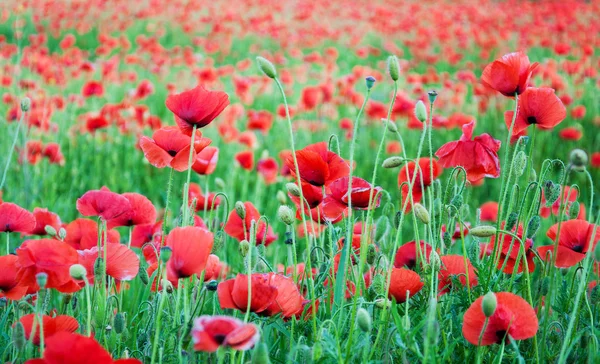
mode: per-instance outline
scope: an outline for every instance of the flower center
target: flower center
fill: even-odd
[[[172,157],[175,157],[177,154],[177,152],[172,150],[170,150],[166,152]]]
[[[583,252],[583,246],[581,245],[574,245],[571,249],[576,252],[581,253]]]
[[[527,123],[530,124],[537,124],[537,120],[535,116],[529,116],[527,119]]]
[[[508,341],[508,338],[507,331],[505,330],[499,330],[495,332],[496,336],[498,345],[499,344],[500,344],[505,340],[505,336]]]

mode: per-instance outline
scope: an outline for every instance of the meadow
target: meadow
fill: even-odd
[[[460,362],[493,363],[597,363],[600,359],[600,247],[599,208],[600,153],[599,2],[582,1],[258,1],[142,0],[130,1],[4,0],[0,10],[0,361],[14,363],[414,363]]]

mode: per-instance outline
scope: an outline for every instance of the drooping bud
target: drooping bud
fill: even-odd
[[[31,99],[28,97],[24,97],[22,100],[21,98],[20,107],[23,112],[26,112],[30,110],[31,106]]]
[[[537,232],[539,228],[541,223],[541,219],[539,215],[533,215],[528,224],[526,237],[529,239],[533,238]]]
[[[276,78],[277,74],[275,67],[270,61],[263,57],[257,56],[259,57],[256,57],[257,64],[260,70],[268,77],[272,79]]]
[[[399,78],[400,67],[399,64],[397,57],[395,55],[391,55],[388,57],[387,64],[388,72],[390,76],[393,81],[397,81]]]
[[[414,112],[415,116],[419,121],[423,123],[427,121],[427,112],[425,104],[420,100],[416,103]]]
[[[45,289],[48,279],[48,274],[44,272],[41,272],[36,274],[36,281],[41,290]]]
[[[441,266],[441,259],[439,255],[435,250],[431,250],[429,258],[429,263],[434,271],[438,271]]]
[[[146,285],[149,283],[149,277],[147,272],[146,269],[142,269],[140,268],[138,272],[138,276],[143,284]]]
[[[23,324],[19,321],[17,321],[13,328],[12,335],[12,340],[14,345],[17,350],[20,350],[24,348],[26,343],[26,337],[24,328]]]
[[[463,198],[462,194],[458,194],[454,196],[450,202],[450,204],[456,208],[458,210],[460,209],[463,203]]]
[[[388,307],[388,309],[391,305],[391,303],[389,299],[384,298],[380,298],[374,301],[376,307],[383,309],[384,307]]]
[[[543,278],[541,282],[540,292],[542,296],[546,296],[549,292],[550,282],[550,277],[547,276]]]
[[[372,320],[370,315],[368,311],[363,308],[359,308],[357,311],[357,322],[358,326],[361,330],[362,331],[366,333],[370,332],[372,327]]]
[[[397,230],[399,228],[401,220],[402,214],[402,212],[398,210],[394,216],[394,224]]]
[[[240,201],[237,201],[235,204],[235,210],[238,216],[243,220],[245,219],[246,215],[246,209],[244,203]]]
[[[170,247],[166,246],[160,248],[160,258],[163,263],[167,263],[169,260],[172,254],[172,250]]]
[[[255,346],[252,356],[251,364],[269,364],[271,363],[269,357],[269,352],[268,348],[266,344],[262,342]]]
[[[79,264],[75,264],[71,266],[69,271],[72,278],[76,280],[84,280],[87,274],[87,270],[86,269],[83,265]]]
[[[496,309],[497,305],[497,299],[495,293],[494,293],[490,291],[485,295],[484,296],[482,302],[482,309],[485,316],[489,318],[493,315]]]
[[[375,264],[374,263],[377,256],[377,252],[376,247],[374,244],[369,244],[368,247],[366,260],[369,265]]]
[[[53,226],[49,225],[47,225],[44,227],[45,233],[53,237],[55,237],[57,235],[57,231],[56,230]]]
[[[561,188],[560,185],[555,184],[550,180],[548,180],[544,182],[543,187],[544,195],[546,199],[546,207],[548,207],[558,200],[560,193]]]
[[[513,161],[513,166],[512,164],[514,174],[517,178],[523,175],[525,168],[527,164],[527,157],[524,151],[519,151],[516,155]]]
[[[438,95],[438,94],[435,90],[431,90],[429,91],[428,92],[428,97],[431,104],[433,104],[435,101]]]
[[[389,131],[393,133],[396,133],[398,130],[396,123],[392,120],[384,119],[382,117],[382,119],[388,130]]]
[[[473,228],[469,230],[469,233],[473,236],[477,237],[484,238],[492,236],[496,234],[496,228],[493,226],[486,225],[482,225]]]
[[[415,215],[423,224],[428,225],[430,221],[430,217],[429,213],[425,207],[419,203],[415,203],[413,206],[413,210],[415,213]]]
[[[530,171],[529,180],[529,182],[532,182],[537,181],[537,173],[533,167]]]
[[[368,90],[370,90],[373,86],[376,81],[376,80],[373,76],[369,76],[365,78],[366,85]]]
[[[223,246],[225,241],[225,235],[223,231],[221,230],[220,230],[214,233],[214,242],[212,251],[215,252],[219,251]]]
[[[452,239],[450,234],[447,230],[446,232],[444,232],[442,237],[443,241],[445,247],[449,247],[451,244],[451,239]]]
[[[114,322],[114,327],[115,331],[117,334],[121,334],[125,329],[125,320],[126,322],[124,315],[120,312],[119,312],[115,315]]]
[[[580,149],[574,149],[570,154],[570,161],[574,168],[574,170],[578,171],[583,170],[586,166],[588,162],[588,156],[586,152]]]
[[[285,224],[289,226],[293,224],[295,220],[294,218],[294,214],[291,208],[286,205],[281,205],[278,210],[278,218]]]
[[[569,208],[569,215],[570,219],[575,219],[579,216],[580,208],[580,203],[577,201],[573,201],[575,202],[572,202]]]
[[[505,229],[509,231],[512,231],[515,226],[517,222],[518,217],[519,217],[517,212],[511,212],[508,217],[505,224]]]
[[[246,240],[242,240],[239,244],[239,250],[242,256],[245,257],[247,256],[249,251],[250,251],[250,245],[248,241]]]
[[[300,197],[301,192],[298,186],[294,183],[290,183],[292,182],[286,184],[286,188],[291,195],[295,197]]]
[[[278,201],[281,205],[285,205],[287,203],[287,199],[286,195],[283,191],[279,190],[276,196]]]
[[[404,159],[398,156],[393,156],[384,160],[381,167],[389,169],[394,168],[395,168],[402,165],[404,163]]]
[[[215,186],[220,190],[226,189],[225,188],[226,186],[224,180],[218,177],[216,177],[214,183],[215,181]]]

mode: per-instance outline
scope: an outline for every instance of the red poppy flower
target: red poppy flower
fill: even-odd
[[[515,340],[522,340],[534,337],[538,329],[538,320],[534,309],[522,298],[510,292],[500,292],[495,294],[497,301],[497,307],[493,314],[488,320],[487,325],[483,331],[486,319],[486,317],[483,312],[482,303],[484,296],[479,297],[469,308],[464,314],[462,331],[464,336],[467,341],[474,345],[481,345],[483,346],[502,343],[509,335]],[[481,344],[479,342],[481,335]]]
[[[538,62],[531,64],[527,55],[522,52],[516,52],[507,54],[498,59],[486,66],[482,73],[481,82],[485,85],[509,97],[515,96],[515,94],[522,94],[527,88],[532,72],[538,66]]]
[[[270,280],[270,284],[276,288],[277,292],[277,298],[260,314],[271,316],[281,313],[282,317],[289,318],[293,316],[297,317],[302,314],[304,307],[309,301],[304,299],[305,298],[301,295],[297,286],[291,278],[280,274],[269,273]]]
[[[254,155],[252,151],[248,150],[247,151],[243,151],[236,154],[234,158],[242,168],[248,171],[251,171],[254,167]]]
[[[88,219],[78,218],[65,226],[66,234],[65,242],[77,250],[89,249],[98,246],[98,225],[95,221]],[[111,243],[120,243],[120,236],[119,232],[113,229],[109,229],[106,234],[106,239],[102,238],[104,244],[105,240]]]
[[[109,220],[124,216],[128,217],[132,212],[132,208],[128,198],[103,188],[100,190],[92,190],[87,192],[77,200],[77,209],[83,216],[98,216],[105,220]]]
[[[429,262],[432,249],[430,245],[421,240],[418,247],[415,241],[411,241],[399,247],[396,253],[394,261],[394,268],[400,268],[405,267],[409,269],[414,269],[417,262],[417,258],[420,254],[422,261]]]
[[[411,191],[414,203],[420,202],[424,191],[422,188],[425,188],[432,184],[434,180],[438,178],[443,173],[443,168],[438,163],[436,159],[433,159],[433,176],[431,175],[430,162],[429,158],[424,157],[418,160],[418,170],[416,167],[416,163],[413,161],[406,163],[401,169],[398,175],[398,186],[401,186],[402,202],[402,207],[409,195],[409,188],[408,183],[412,182],[412,180],[416,173],[415,183]],[[410,201],[407,207],[407,211],[411,210]]]
[[[162,234],[162,221],[157,222],[149,224],[137,225],[133,227],[132,232],[131,247],[141,248],[145,244],[156,240],[160,241],[160,238]]]
[[[0,297],[5,297],[11,300],[19,300],[28,292],[28,286],[20,285],[17,278],[18,262],[18,257],[15,255],[7,255],[5,256],[0,256]]]
[[[215,171],[218,160],[219,153],[219,149],[216,147],[207,147],[197,154],[195,161],[192,168],[197,174],[204,175],[210,175]]]
[[[215,193],[209,193],[208,195],[204,195],[201,188],[198,184],[194,183],[190,183],[189,190],[189,201],[190,207],[195,199],[197,204],[195,206],[196,212],[205,210],[209,211],[219,206],[220,202],[220,198],[215,199]]]
[[[310,145],[301,150],[297,151],[296,154],[301,179],[306,182],[319,187],[330,183],[340,178],[348,175],[349,171],[349,165],[340,156],[328,150],[327,143],[322,142]],[[293,158],[290,154],[284,161],[293,176],[295,176],[296,172]]]
[[[42,152],[43,156],[48,158],[49,162],[52,164],[57,164],[63,166],[65,163],[65,159],[63,153],[61,152],[60,145],[56,143],[49,143],[44,146],[44,148]]]
[[[25,209],[15,204],[7,202],[0,204],[0,232],[18,232],[28,234],[34,230],[36,226],[36,220],[33,214]]]
[[[334,181],[330,186],[331,193],[324,199],[324,204],[333,203],[337,204],[343,207],[348,207],[348,201],[351,197],[352,208],[357,209],[366,210],[378,207],[382,195],[378,194],[382,190],[381,187],[374,187],[368,182],[362,178],[354,177],[352,179],[352,191],[348,191],[349,183],[349,177],[343,177]],[[376,201],[370,202],[369,199],[371,194],[371,190],[373,190],[373,197]]]
[[[45,339],[47,339],[59,332],[66,332],[71,333],[76,331],[80,327],[76,319],[67,315],[60,315],[55,317],[51,317],[47,315],[42,315],[43,333]],[[20,318],[19,321],[23,326],[25,332],[25,336],[28,340],[31,338],[35,314],[28,314]],[[32,342],[36,345],[40,345],[40,323],[38,318],[36,321],[36,329]]]
[[[224,228],[225,233],[239,241],[250,239],[250,229],[253,220],[255,224],[258,224],[256,231],[256,244],[263,244],[267,246],[277,239],[277,235],[274,234],[271,226],[267,227],[263,219],[259,221],[261,215],[256,208],[251,202],[246,202],[244,203],[246,214],[244,221],[240,218],[235,209],[230,212],[228,220]]]
[[[88,97],[95,96],[101,97],[104,93],[104,88],[101,82],[97,81],[88,81],[82,88],[81,92],[84,97]]]
[[[204,281],[206,282],[212,280],[217,280],[224,279],[228,270],[228,268],[225,263],[221,262],[218,256],[214,255],[215,254],[210,254],[207,260],[205,270]]]
[[[516,262],[521,250],[521,243],[511,235],[505,234],[500,234],[498,240],[501,245],[500,250],[500,259],[498,265],[498,270],[507,262],[502,272],[509,274],[513,274]],[[523,249],[525,253],[525,258],[527,261],[527,265],[530,273],[534,271],[535,267],[533,247],[533,239],[525,239]],[[493,252],[494,246],[496,239],[495,235],[490,238],[490,243],[483,249]],[[518,236],[523,241],[523,226],[519,225],[518,229],[514,228],[511,231]],[[521,256],[518,268],[517,269],[517,273],[522,273],[524,265],[523,257]],[[506,223],[502,222],[502,227],[503,229]]]
[[[248,114],[247,130],[256,130],[260,131],[264,134],[268,133],[272,125],[273,121],[273,114],[267,111],[261,110],[263,111],[259,111],[249,110],[247,116]]]
[[[480,208],[481,211],[480,216],[480,220],[486,222],[495,222],[497,221],[498,213],[498,203],[494,201],[483,203]]]
[[[122,226],[131,226],[155,223],[157,216],[156,208],[148,198],[138,193],[123,193],[121,196],[125,197],[129,201],[131,208],[131,212],[128,214],[123,214],[111,220],[107,221],[108,228],[112,228]]]
[[[467,271],[468,273],[468,286],[471,287],[478,285],[478,279],[474,268],[469,259],[459,255],[448,255],[440,257],[441,261],[441,266],[438,275],[438,290],[440,295],[444,294],[450,291],[453,283],[452,278],[453,276],[457,277],[459,281],[463,286],[467,286]]]
[[[121,244],[108,243],[104,245],[102,249],[106,248],[106,274],[118,281],[129,281],[136,277],[138,273],[140,264],[139,258],[135,252],[134,252],[125,245]],[[95,246],[89,249],[77,251],[79,258],[79,263],[86,267],[87,273],[87,277],[90,283],[94,283],[94,263],[98,257],[104,257],[104,251]]]
[[[407,299],[407,291],[409,292],[409,296],[412,297],[422,289],[424,285],[419,275],[413,271],[405,268],[392,268],[389,289],[389,298],[394,299],[399,303],[404,303]]]
[[[43,208],[35,208],[33,212],[36,222],[36,226],[31,232],[32,235],[37,235],[42,236],[47,235],[45,227],[50,226],[54,228],[57,232],[60,229],[62,224],[58,215]]]
[[[472,121],[462,127],[463,133],[459,140],[447,143],[440,147],[435,154],[439,159],[439,163],[445,168],[460,166],[464,167],[467,173],[467,178],[471,183],[475,183],[486,177],[495,178],[499,177],[500,173],[500,165],[497,152],[500,148],[501,142],[492,138],[489,134],[485,133],[472,139],[473,130],[476,122]]]
[[[592,251],[600,239],[600,228],[597,228],[594,236],[592,236],[594,229],[594,225],[583,220],[576,219],[574,220],[563,221],[558,238],[558,245],[556,253],[553,250],[555,244],[538,247],[538,252],[543,259],[546,259],[547,253],[552,251],[556,256],[556,267],[562,268],[566,268],[574,266],[584,259],[586,254],[591,248]],[[547,233],[547,237],[554,241],[556,240],[558,231],[558,223],[550,228]]]
[[[592,167],[596,168],[600,168],[600,152],[596,152],[591,154],[590,163]]]
[[[232,317],[224,316],[200,316],[194,320],[191,334],[194,345],[194,350],[206,352],[215,352],[220,346],[229,347],[235,350],[247,350],[253,347],[260,337],[260,333],[254,324],[246,324],[240,320]]]
[[[167,264],[167,275],[169,280],[176,280],[189,277],[195,274],[200,275],[205,268],[209,256],[213,246],[213,234],[207,230],[197,227],[177,227],[170,232],[166,239],[166,243],[172,250],[172,254]]]
[[[72,265],[78,263],[78,255],[76,250],[68,244],[52,239],[43,239],[39,240],[26,240],[16,251],[18,258],[17,265],[19,269],[17,275],[19,281],[19,285],[29,287],[29,292],[37,292],[39,289],[36,279],[36,274],[43,272],[48,275],[46,288],[54,288],[62,292],[71,291],[75,288],[72,281],[69,270]]]
[[[553,88],[528,88],[519,98],[518,110],[513,129],[513,136],[522,134],[531,125],[535,125],[541,129],[552,129],[566,118],[566,110],[562,102],[555,94]],[[505,123],[509,129],[513,117],[514,111],[505,111]]]
[[[582,139],[583,133],[579,128],[575,127],[567,127],[559,131],[559,137],[564,140],[575,141]]]
[[[276,179],[278,175],[278,164],[274,158],[269,157],[265,158],[259,160],[257,164],[257,170],[263,178],[266,184],[268,185],[276,182]]]
[[[229,99],[226,93],[219,91],[208,91],[201,85],[199,85],[191,90],[185,91],[179,94],[168,96],[166,100],[166,106],[175,116],[175,121],[183,133],[191,135],[194,126],[201,128],[211,123],[229,104]]]
[[[151,165],[158,168],[163,168],[168,166],[180,172],[188,169],[191,138],[184,134],[177,128],[168,126],[157,130],[153,134],[152,139],[145,136],[141,138],[139,143],[144,155]],[[192,153],[192,157],[197,158],[195,149]]]
[[[83,360],[87,363],[100,364],[141,364],[142,362],[137,359],[125,359],[113,360],[111,356],[95,339],[77,334],[66,332],[59,332],[45,340],[46,347],[43,354],[43,358],[27,360],[26,364],[80,364]]]

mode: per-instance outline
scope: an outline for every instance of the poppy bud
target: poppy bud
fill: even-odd
[[[388,130],[393,133],[396,133],[398,130],[396,123],[392,120],[386,120],[386,125]]]
[[[268,346],[264,343],[258,343],[254,349],[252,356],[251,364],[270,364],[269,353]]]
[[[397,81],[399,78],[400,67],[399,64],[397,57],[394,55],[390,55],[388,58],[387,62],[388,72],[390,76],[393,81]]]
[[[290,183],[292,182],[286,184],[286,188],[291,195],[295,197],[300,197],[301,192],[300,191],[299,187],[294,183]]]
[[[578,201],[574,201],[569,208],[569,218],[571,219],[575,219],[579,216],[580,208],[580,204]]]
[[[435,250],[431,250],[431,252],[429,258],[429,262],[433,269],[436,271],[441,267],[441,260],[438,254]]]
[[[165,289],[167,293],[172,293],[174,288],[172,283],[167,279],[162,279],[161,282],[161,286]]]
[[[574,149],[570,154],[570,161],[573,166],[576,167],[575,170],[583,170],[587,164],[588,162],[588,156],[586,152],[580,149]]]
[[[224,180],[218,177],[216,177],[214,182],[216,187],[221,190],[225,189],[226,186]]]
[[[41,290],[42,290],[46,287],[48,279],[48,274],[44,272],[41,272],[36,274],[36,281]]]
[[[97,282],[102,280],[105,273],[104,268],[104,261],[102,257],[99,257],[95,260],[94,265],[94,278]]]
[[[414,211],[416,216],[423,224],[427,225],[430,221],[430,217],[429,213],[425,207],[419,203],[415,203],[413,207],[413,211]]]
[[[471,244],[469,249],[470,259],[471,261],[475,261],[479,260],[480,255],[481,251],[481,247],[480,244],[474,243],[476,244]]]
[[[66,229],[62,227],[61,227],[58,232],[58,237],[59,235],[60,240],[64,241],[67,235]]]
[[[242,256],[245,257],[247,256],[250,249],[250,245],[248,241],[246,240],[241,240],[239,244],[239,250]]]
[[[17,321],[13,328],[12,335],[12,339],[13,343],[18,350],[24,349],[26,342],[25,332],[23,324],[19,321]]]
[[[515,227],[518,217],[518,213],[516,212],[511,212],[508,217],[506,221],[505,227],[507,231],[511,231]]]
[[[397,230],[399,228],[402,215],[402,213],[403,212],[399,211],[394,215],[394,224]]]
[[[381,167],[389,169],[398,167],[404,163],[404,159],[395,155],[384,160]]]
[[[55,228],[54,227],[50,225],[46,225],[44,228],[44,229],[46,233],[47,234],[53,237],[56,236],[57,232]]]
[[[244,203],[240,201],[237,201],[235,204],[235,210],[238,216],[243,220],[245,219],[246,215],[246,209]]]
[[[537,232],[539,228],[541,223],[541,217],[537,215],[533,215],[528,224],[526,237],[529,239],[533,238]]]
[[[537,173],[533,167],[530,171],[529,182],[532,182],[537,181]]]
[[[138,274],[138,275],[140,279],[144,285],[147,285],[149,281],[149,277],[147,271],[144,269],[139,269]]]
[[[420,100],[416,103],[415,107],[414,114],[417,119],[421,122],[424,123],[427,119],[427,112],[425,104]]]
[[[276,70],[274,66],[270,61],[265,58],[259,56],[257,57],[256,58],[257,64],[260,70],[267,76],[272,79],[276,78],[277,74]]]
[[[445,247],[449,247],[451,244],[451,237],[450,233],[446,231],[443,235],[442,237],[443,241]]]
[[[225,239],[224,231],[220,230],[214,233],[214,242],[212,251],[215,252],[220,250],[223,246]]]
[[[541,296],[545,296],[548,294],[550,285],[550,277],[547,276],[542,279],[541,284],[540,290]]]
[[[431,104],[433,104],[435,101],[438,95],[438,94],[435,90],[431,90],[429,91],[428,92],[428,97]]]
[[[497,305],[497,300],[496,296],[493,292],[489,291],[483,298],[482,303],[482,309],[485,316],[489,318],[493,315],[496,309]]]
[[[82,280],[86,277],[87,273],[86,269],[83,265],[79,264],[75,264],[71,266],[69,271],[72,278],[76,280]]]
[[[375,264],[374,263],[377,256],[377,253],[375,245],[372,244],[368,245],[368,247],[366,260],[369,265]]]
[[[367,333],[371,331],[372,321],[371,317],[367,310],[363,308],[359,308],[357,311],[357,322],[358,326],[363,332]]]
[[[115,315],[114,322],[115,333],[120,334],[124,331],[125,327],[125,320],[126,322],[124,315],[120,312],[119,312]]]
[[[313,351],[312,349],[313,355],[313,362],[317,362],[322,357],[323,351],[322,345],[320,342],[316,342],[313,346]]]
[[[391,303],[389,299],[384,298],[380,298],[374,301],[376,307],[383,309],[384,307],[388,307],[388,309],[391,305]]]
[[[289,226],[293,224],[294,222],[294,214],[290,207],[286,206],[287,205],[283,205],[279,207],[278,212],[278,216],[281,221],[285,224]]]
[[[523,175],[525,168],[527,164],[527,157],[524,151],[521,151],[516,154],[512,164],[513,170],[514,173],[517,178]]]
[[[496,228],[493,226],[485,225],[481,225],[473,228],[469,230],[470,234],[473,236],[477,237],[484,238],[492,236],[496,234]]]
[[[373,76],[369,76],[365,78],[366,85],[369,90],[371,89],[376,81],[376,80]]]
[[[23,97],[25,98],[21,99],[20,106],[22,111],[25,112],[29,111],[31,107],[31,99],[27,97]]]
[[[554,184],[551,180],[546,180],[548,181],[545,181],[543,186],[544,190],[544,195],[546,199],[546,207],[548,207],[558,200],[560,193],[561,188],[560,185],[558,185]]]
[[[206,285],[206,289],[209,291],[216,291],[218,287],[218,281],[214,280],[210,280]]]
[[[163,263],[167,263],[169,260],[172,254],[172,250],[170,247],[166,246],[160,248],[160,258]]]
[[[456,208],[458,210],[462,206],[463,202],[463,196],[460,194],[456,195],[455,195],[450,202],[450,204]]]
[[[284,192],[280,190],[279,190],[276,195],[278,202],[282,205],[286,204],[287,202],[287,198]]]
[[[382,295],[385,293],[385,277],[382,275],[375,275],[369,288],[369,293],[372,298]]]

